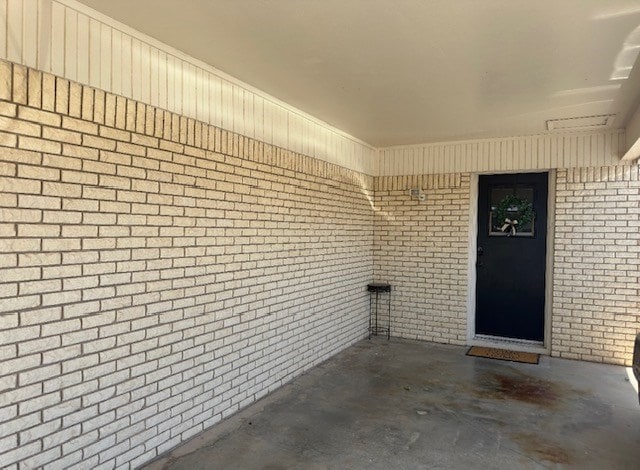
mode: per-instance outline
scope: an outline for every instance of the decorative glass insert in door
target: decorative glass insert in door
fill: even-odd
[[[534,237],[535,215],[533,208],[534,190],[530,187],[519,187],[495,187],[491,189],[490,195],[490,199],[489,236],[495,236]]]

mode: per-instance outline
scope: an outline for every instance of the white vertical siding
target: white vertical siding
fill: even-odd
[[[122,88],[122,58],[123,54],[122,47],[122,32],[115,30],[112,32],[111,39],[112,55],[111,60],[112,66],[111,83],[111,87],[114,93],[118,95],[123,95]]]
[[[530,170],[614,165],[619,163],[625,140],[624,130],[609,130],[604,132],[551,134],[460,142],[450,142],[385,148],[378,151],[378,176],[388,176],[436,173],[507,171]]]
[[[24,64],[30,67],[37,67],[38,40],[38,36],[37,32],[38,24],[37,17],[33,18],[28,15],[23,14],[22,19],[23,23],[22,40],[23,44],[22,51],[22,60]],[[35,9],[37,10],[37,0],[24,0],[24,4],[23,11],[29,12]]]
[[[121,24],[72,0],[0,0],[0,58],[22,64],[155,106],[175,112],[285,148],[329,161],[362,172],[373,174],[376,153],[374,148],[282,102]]]
[[[37,58],[35,67],[44,70],[50,70],[51,64],[51,13],[52,6],[50,0],[37,0],[37,4],[35,7],[37,10]],[[31,20],[36,20],[32,16]]]
[[[0,18],[6,18],[7,20],[0,21],[0,54],[4,57],[8,58],[7,44],[8,14],[8,9],[7,0],[0,0]]]
[[[6,52],[8,60],[22,63],[22,52],[24,44],[23,31],[24,24],[23,21],[23,2],[21,1],[8,0],[5,8],[6,14],[7,48],[7,52]]]
[[[65,8],[59,4],[54,2],[51,6],[51,10],[50,25],[43,24],[44,28],[50,27],[50,53],[51,57],[50,64],[50,68],[46,70],[41,68],[39,63],[37,68],[42,70],[49,71],[54,74],[58,75],[65,76],[65,22]],[[14,0],[11,0],[12,3],[18,3]]]

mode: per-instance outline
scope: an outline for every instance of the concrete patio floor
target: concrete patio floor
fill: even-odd
[[[640,469],[640,405],[625,368],[543,357],[537,366],[465,356],[466,348],[403,340],[374,338],[360,342],[239,413],[152,463],[148,469],[295,469],[554,468]]]

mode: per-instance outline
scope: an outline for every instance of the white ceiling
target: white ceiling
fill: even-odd
[[[211,65],[373,145],[385,146],[471,138],[504,136],[545,132],[547,120],[586,116],[614,114],[616,118],[607,120],[609,127],[623,127],[640,96],[640,66],[633,68],[640,50],[640,0],[175,0],[80,0],[87,5]]]

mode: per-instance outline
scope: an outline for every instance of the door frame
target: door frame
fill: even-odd
[[[555,211],[556,169],[549,170],[507,171],[496,172],[492,171],[472,173],[470,179],[468,253],[468,261],[467,318],[467,344],[471,345],[495,347],[512,350],[542,353],[549,354],[551,345],[551,336],[553,277]],[[476,289],[477,275],[476,270],[477,254],[479,175],[509,174],[524,173],[538,173],[542,171],[548,171],[547,220],[545,274],[544,339],[542,343],[533,341],[476,335],[475,329],[476,323]]]

